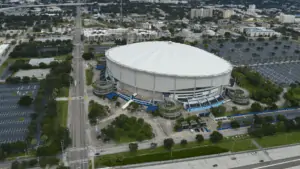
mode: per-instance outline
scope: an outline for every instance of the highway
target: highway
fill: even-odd
[[[10,7],[0,8],[0,12],[3,12],[7,10],[11,10],[19,8],[24,8],[39,7],[44,7],[59,6],[75,6],[88,5],[92,5],[95,3],[60,3],[56,4],[48,4],[32,5],[17,5],[19,6]]]
[[[298,155],[297,157],[293,157],[284,159],[276,160],[268,162],[259,163],[245,166],[232,168],[233,169],[283,169],[298,166],[300,169],[300,158]]]
[[[73,85],[70,92],[71,97],[83,97],[85,92],[84,91],[84,85],[85,81],[84,76],[84,63],[81,57],[83,49],[81,38],[82,27],[81,18],[81,9],[79,5],[76,8],[77,15],[75,21],[76,26],[74,32],[74,40],[73,63],[73,79],[76,80],[77,84]],[[85,111],[85,107],[84,100],[80,99],[81,100],[73,100],[69,101],[69,111],[68,113],[70,117],[70,121],[68,123],[72,140],[72,145],[74,148],[87,147],[86,132],[85,134],[86,128],[86,118],[87,116]],[[85,148],[81,150],[73,151],[68,153],[68,157],[67,161],[75,161],[70,164],[70,167],[75,169],[87,169],[88,167],[87,158],[88,160],[88,154]]]

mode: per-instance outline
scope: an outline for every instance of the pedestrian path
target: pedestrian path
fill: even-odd
[[[67,101],[76,100],[80,100],[85,99],[83,100],[88,100],[88,96],[86,95],[84,96],[70,97],[59,97],[54,100],[59,101]]]

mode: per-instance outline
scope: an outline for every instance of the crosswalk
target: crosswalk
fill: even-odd
[[[56,101],[64,101],[79,100],[84,100],[82,99],[87,100],[88,100],[88,96],[86,94],[85,96],[81,97],[83,96],[71,97],[62,97],[56,98]]]

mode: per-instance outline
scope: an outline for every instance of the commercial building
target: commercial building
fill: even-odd
[[[153,41],[151,42],[143,42],[112,48],[106,51],[106,75],[116,86],[118,92],[131,96],[136,95],[140,99],[152,102],[163,102],[167,100],[172,100],[182,103],[186,109],[190,110],[201,107],[209,108],[216,104],[221,104],[223,99],[224,86],[228,86],[232,69],[232,65],[219,57],[198,48],[183,44],[163,41]]]
[[[215,9],[211,8],[206,9],[202,8],[200,9],[191,9],[191,19],[196,18],[212,17],[213,15],[213,10]]]
[[[231,9],[227,9],[223,11],[223,18],[225,19],[229,18],[233,15],[235,14],[234,10]]]
[[[281,36],[281,33],[275,31],[270,29],[267,29],[263,27],[247,27],[242,29],[245,30],[242,32],[246,33],[247,36],[253,37],[257,37],[261,36],[266,37],[277,36],[277,37]]]
[[[281,13],[279,17],[279,22],[284,23],[294,23],[295,22],[295,18],[297,18],[293,15],[288,15]]]
[[[141,29],[130,29],[126,28],[108,29],[96,29],[86,28],[88,29],[84,29],[84,36],[86,41],[113,41],[117,39],[129,39],[129,43],[143,41],[154,39],[158,38],[158,34],[156,31]]]
[[[7,52],[9,48],[9,44],[1,44],[0,47],[0,57],[4,57]]]
[[[54,58],[44,58],[40,59],[30,59],[29,64],[33,66],[39,66],[40,63],[50,64],[51,62],[55,61]]]
[[[252,14],[254,14],[256,11],[256,5],[254,4],[251,5],[250,4],[247,10],[247,13]]]

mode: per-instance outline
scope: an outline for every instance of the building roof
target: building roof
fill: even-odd
[[[173,42],[161,41],[151,41],[149,42],[136,43],[128,45],[121,46],[110,49],[106,52],[106,57],[113,62],[128,68],[150,73],[161,74],[169,76],[199,77],[208,76],[213,76],[223,74],[232,71],[232,65],[228,62],[219,57],[198,48],[183,44]]]
[[[0,44],[0,56],[2,56],[7,48],[9,47],[9,44]]]
[[[37,66],[41,63],[49,64],[54,61],[55,61],[54,58],[44,58],[40,59],[31,59],[29,62],[30,65]]]

